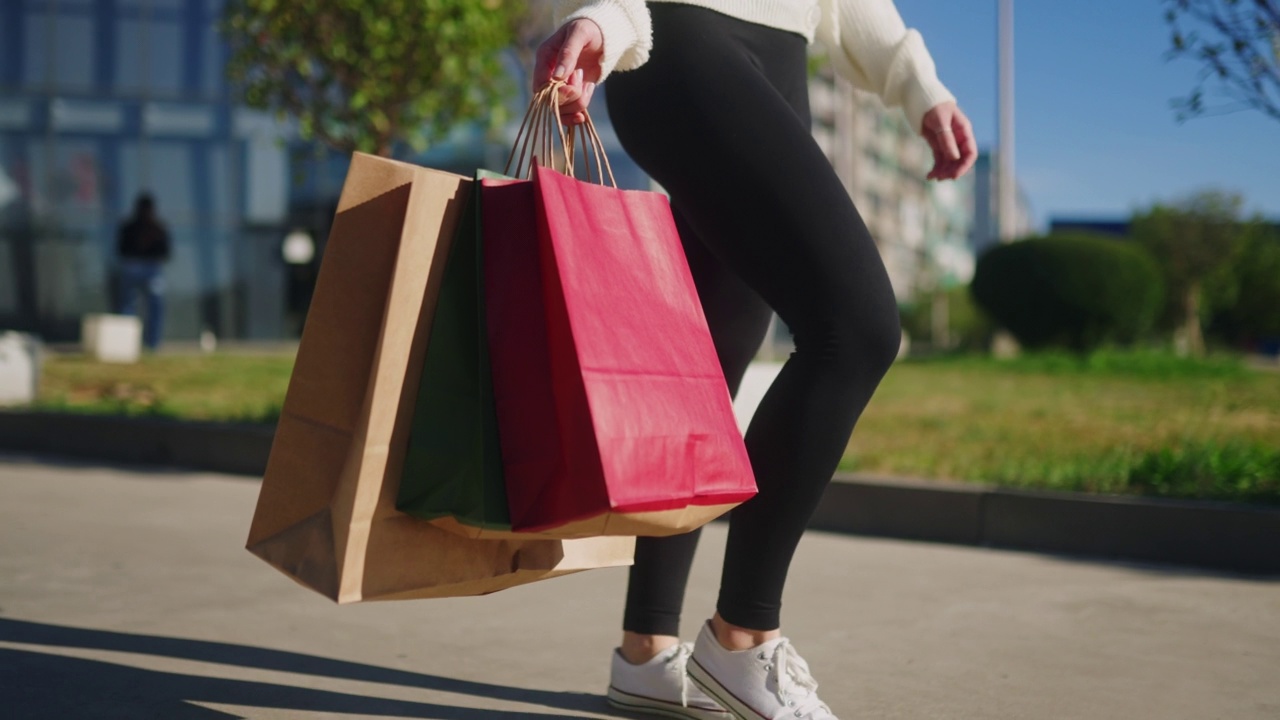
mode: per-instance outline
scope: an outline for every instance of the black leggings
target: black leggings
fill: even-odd
[[[898,352],[900,329],[895,297],[877,248],[843,186],[810,133],[805,39],[797,35],[737,20],[706,9],[677,4],[652,3],[654,48],[647,65],[609,78],[607,105],[624,150],[669,193],[679,229],[729,388],[734,394],[761,343],[774,310],[794,333],[796,349],[761,402],[745,438],[760,494],[732,512],[717,610],[726,621],[749,629],[768,630],[779,628],[782,591],[790,562],[803,531],[847,446],[856,420]],[[640,538],[630,579],[623,629],[638,633],[678,635],[681,606],[698,536],[697,532],[668,538]]]

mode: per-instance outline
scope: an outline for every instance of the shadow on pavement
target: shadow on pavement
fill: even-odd
[[[192,705],[191,701],[275,709],[440,720],[549,720],[580,716],[458,707],[373,697],[263,682],[206,677],[142,669],[99,660],[72,658],[23,649],[0,648],[0,708],[20,711],[12,717],[97,719],[154,717],[169,720],[223,720],[237,716]],[[234,644],[76,628],[0,618],[0,641],[42,646],[115,651],[266,670],[442,691],[496,700],[540,705],[556,710],[608,714],[608,708],[600,695],[534,690],[448,678],[290,652]]]

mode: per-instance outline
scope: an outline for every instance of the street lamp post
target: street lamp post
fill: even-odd
[[[997,189],[997,214],[998,236],[1001,242],[1013,241],[1017,230],[1016,205],[1016,182],[1014,164],[1015,131],[1014,126],[1014,49],[1013,0],[999,0],[999,18],[998,22],[999,48],[998,82],[999,88],[998,165],[996,169]]]

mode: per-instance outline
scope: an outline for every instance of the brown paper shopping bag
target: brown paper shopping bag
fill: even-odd
[[[459,176],[359,153],[355,154],[343,188],[252,523],[246,548],[296,581],[340,603],[374,600],[479,595],[550,577],[593,568],[623,566],[631,563],[633,538],[596,538],[577,540],[471,540],[396,511],[395,500],[431,320],[450,243],[473,181]]]

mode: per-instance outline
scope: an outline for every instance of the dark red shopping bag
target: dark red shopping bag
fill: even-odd
[[[670,535],[694,529],[756,494],[755,483],[722,374],[666,198],[656,193],[623,190],[585,183],[541,166],[534,169],[534,182],[482,181],[487,319],[499,429],[513,530],[567,537],[590,535]]]

